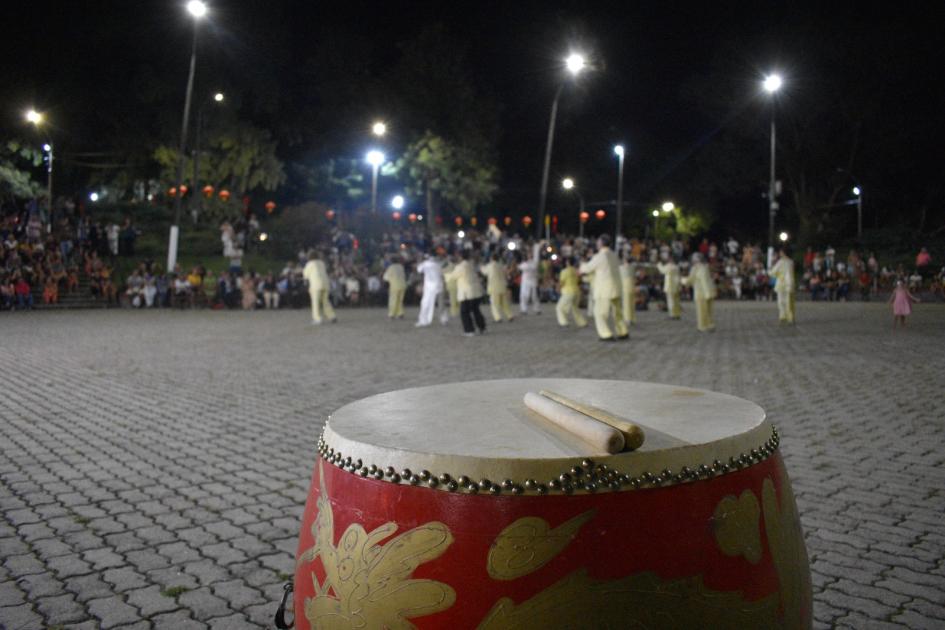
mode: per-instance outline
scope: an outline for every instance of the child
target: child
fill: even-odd
[[[52,276],[47,276],[43,293],[43,300],[45,304],[53,304],[58,303],[58,284]]]
[[[893,304],[894,322],[894,330],[898,321],[903,328],[905,326],[906,316],[911,314],[911,303],[921,301],[913,296],[905,286],[902,280],[897,280],[895,288],[890,297],[889,302]]]

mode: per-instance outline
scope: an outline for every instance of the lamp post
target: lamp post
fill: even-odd
[[[542,227],[545,223],[545,217],[548,179],[556,121],[559,100],[565,84],[562,82],[556,91],[552,105],[545,152],[539,203],[539,220],[537,226],[538,235],[540,235]],[[565,61],[565,67],[572,76],[576,77],[587,65],[584,57],[577,53],[572,53]],[[548,235],[548,229],[546,225],[546,239]]]
[[[386,134],[387,128],[385,123],[381,121],[375,121],[372,126],[372,132],[374,136],[381,137]]]
[[[182,121],[181,134],[178,156],[179,157],[175,180],[175,187],[179,193],[175,195],[174,208],[174,222],[170,228],[167,264],[167,270],[170,274],[175,267],[177,259],[182,201],[180,192],[183,176],[184,158],[192,97],[196,60],[198,25],[200,20],[207,14],[207,5],[199,0],[191,0],[186,6],[187,10],[194,18],[191,55]]]
[[[625,152],[625,147],[619,144],[614,147],[614,152],[618,157],[619,162],[618,173],[618,184],[616,208],[616,220],[614,244],[615,250],[617,246],[617,240],[620,236],[622,223],[623,193],[623,180]]]
[[[50,227],[53,220],[53,170],[54,150],[52,141],[51,139],[43,145],[43,149],[47,156],[47,193],[48,215],[47,220]],[[26,112],[25,117],[28,122],[38,129],[42,126],[45,121],[45,116],[34,109],[31,109]]]
[[[585,211],[585,202],[583,197],[577,188],[573,179],[569,177],[562,179],[562,188],[567,191],[572,192],[579,198],[579,236],[583,238],[584,223],[580,219],[583,215]]]
[[[862,208],[863,192],[861,187],[858,185],[851,190],[856,197],[857,213],[857,238],[858,242],[862,243]]]
[[[764,90],[771,96],[770,156],[770,172],[768,197],[769,205],[769,223],[767,257],[767,265],[769,270],[773,262],[774,244],[775,237],[774,232],[774,222],[779,205],[777,199],[776,166],[776,134],[775,111],[775,95],[783,85],[783,80],[779,74],[769,74],[764,80],[762,85]]]
[[[366,158],[367,163],[372,166],[372,177],[371,210],[372,214],[376,214],[377,208],[377,182],[379,169],[386,159],[384,154],[378,150],[372,150],[367,153]]]
[[[197,193],[199,189],[199,161],[201,150],[200,148],[204,106],[206,105],[206,100],[198,107],[197,114],[193,158],[193,184],[194,193],[191,199],[191,212],[194,223],[196,224],[200,206],[202,205],[202,201]],[[212,96],[212,101],[219,104],[225,100],[224,93],[218,92]]]

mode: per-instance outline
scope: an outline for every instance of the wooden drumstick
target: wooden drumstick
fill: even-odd
[[[600,451],[612,454],[620,452],[624,447],[625,441],[623,436],[619,430],[573,409],[558,403],[551,399],[529,391],[524,398],[524,404],[530,409],[555,424],[580,438]]]
[[[578,402],[551,391],[540,390],[540,395],[604,423],[618,430],[624,437],[626,450],[635,450],[641,447],[645,440],[645,435],[642,429],[637,425],[617,417],[603,409]]]

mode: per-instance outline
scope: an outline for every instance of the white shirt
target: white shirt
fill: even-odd
[[[432,290],[439,293],[443,288],[443,275],[442,268],[439,262],[434,259],[427,259],[418,265],[417,271],[424,275],[424,291]]]

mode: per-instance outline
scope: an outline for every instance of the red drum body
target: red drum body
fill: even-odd
[[[751,434],[768,436],[743,452],[682,466],[642,471],[634,468],[634,453],[577,458],[557,475],[520,479],[471,479],[442,470],[406,470],[360,462],[331,445],[333,440],[353,448],[329,429],[321,441],[303,520],[295,579],[295,626],[302,629],[371,628],[804,628],[811,627],[811,590],[807,557],[794,498],[778,448],[778,434],[765,422]],[[669,457],[673,464],[706,450],[701,446]],[[652,465],[665,448],[640,458]],[[411,459],[413,454],[395,450],[391,457]]]

